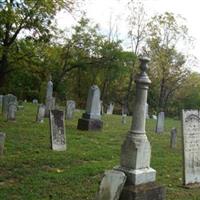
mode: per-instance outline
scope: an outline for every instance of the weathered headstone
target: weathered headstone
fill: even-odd
[[[86,111],[82,116],[82,118],[78,120],[78,124],[77,128],[81,130],[90,130],[97,131],[102,129],[103,123],[101,120],[100,109],[100,91],[98,87],[99,86],[93,85],[89,90],[88,96],[87,100]]]
[[[3,98],[3,95],[0,95],[0,111],[2,111]]]
[[[119,171],[113,170],[109,170],[111,171],[106,171],[100,185],[99,190],[98,192],[95,200],[118,200],[120,196],[122,190],[126,180],[126,177],[124,173]]]
[[[104,115],[104,107],[103,102],[104,101],[100,100],[100,105],[101,109],[100,114],[103,115]]]
[[[160,112],[158,115],[157,119],[156,128],[155,132],[157,133],[161,133],[164,132],[164,123],[165,119],[164,112]]]
[[[4,118],[6,119],[8,118],[7,114],[8,116],[8,112],[9,104],[15,103],[17,106],[17,97],[11,94],[7,94],[9,95],[4,95],[3,98],[2,110]]]
[[[8,110],[7,119],[9,121],[15,121],[16,119],[17,106],[16,102],[10,102],[8,106]]]
[[[146,119],[149,119],[149,106],[147,102],[145,105],[145,113]]]
[[[127,116],[126,114],[122,114],[121,120],[122,124],[126,124],[126,120]]]
[[[170,147],[174,149],[175,148],[176,148],[177,135],[177,131],[176,128],[172,128],[171,132],[170,143]]]
[[[152,119],[157,120],[157,116],[156,115],[152,115]]]
[[[120,197],[120,200],[161,200],[165,199],[165,191],[164,187],[157,185],[155,181],[156,179],[156,171],[150,167],[151,147],[146,134],[145,128],[146,124],[146,120],[145,105],[147,101],[147,97],[149,85],[151,82],[146,72],[147,68],[147,64],[149,60],[146,58],[142,58],[144,59],[140,59],[141,65],[140,64],[141,72],[137,77],[135,81],[136,83],[136,97],[135,104],[133,112],[133,117],[131,129],[128,134],[121,148],[121,152],[120,167],[115,167],[117,168],[125,173],[127,177],[126,183]]]
[[[45,112],[45,105],[41,104],[37,106],[39,107],[38,108],[36,117],[36,121],[40,123],[43,123],[44,122]]]
[[[107,113],[105,114],[109,114],[112,115],[113,113],[114,107],[114,103],[110,103],[107,109]]]
[[[65,131],[64,116],[64,112],[59,110],[50,110],[50,116],[49,121],[50,121],[51,139],[51,147],[53,150],[60,151],[65,151],[66,149],[66,140]]]
[[[5,140],[6,134],[1,132],[0,133],[0,155],[3,155],[4,147]]]
[[[200,110],[183,110],[182,113],[182,124],[183,144],[183,163],[184,167],[183,168],[183,184],[190,187],[198,185],[200,186]]]
[[[76,107],[75,101],[71,100],[69,100],[67,101],[66,110],[66,119],[70,120],[73,119],[74,112]]]
[[[34,104],[38,104],[38,100],[37,99],[33,99],[32,102]]]

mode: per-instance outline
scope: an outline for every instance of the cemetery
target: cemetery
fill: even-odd
[[[0,2],[0,158],[0,200],[111,200],[200,200],[200,73],[198,69],[200,62],[197,57],[189,53],[189,47],[193,47],[195,39],[190,36],[185,18],[165,9],[162,13],[151,12],[159,3],[155,0],[151,0],[151,7],[147,1],[141,0],[134,1],[130,0],[120,1],[114,0],[107,2],[96,0],[90,6],[89,0],[29,1],[8,0]],[[112,10],[116,18],[114,23],[112,16],[99,24],[94,20],[100,11],[100,18],[104,18],[103,12],[108,8]],[[65,19],[70,26],[59,25]],[[179,47],[184,45],[188,53]],[[91,7],[94,16],[90,17]],[[151,9],[147,14],[145,8]]]

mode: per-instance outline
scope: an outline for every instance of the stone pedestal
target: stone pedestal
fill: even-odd
[[[97,119],[88,119],[82,118],[78,120],[78,124],[77,129],[82,130],[95,131],[99,131],[101,130],[103,126],[103,122],[101,120]]]
[[[124,187],[119,200],[162,200],[166,198],[166,192],[164,187],[156,184],[157,183],[148,183],[146,184],[139,185],[137,186],[131,185],[127,185]]]

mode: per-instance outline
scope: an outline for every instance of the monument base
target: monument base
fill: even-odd
[[[103,122],[101,120],[97,119],[86,119],[82,118],[78,120],[78,122],[77,129],[82,130],[96,131],[100,131],[101,130],[103,126]]]
[[[133,185],[129,185],[125,186],[124,187],[120,196],[120,199],[118,200],[165,200],[166,196],[166,191],[164,187],[156,184],[155,182],[151,183],[143,184],[137,186]]]

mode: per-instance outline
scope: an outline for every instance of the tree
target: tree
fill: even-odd
[[[147,43],[148,45],[148,53],[151,58],[151,64],[150,71],[151,77],[154,83],[154,87],[155,87],[154,91],[158,91],[157,94],[153,93],[157,97],[157,101],[153,102],[157,107],[158,112],[161,110],[166,111],[168,102],[173,96],[176,90],[180,88],[187,77],[189,73],[185,66],[186,58],[183,54],[177,50],[178,43],[187,40],[187,30],[186,26],[179,24],[178,23],[179,18],[175,18],[175,16],[171,13],[166,12],[162,15],[160,15],[153,17],[151,23],[150,21],[148,25],[149,31],[149,35]]]
[[[54,0],[56,1],[48,0],[43,1],[39,0],[2,0],[0,3],[0,87],[2,87],[8,74],[15,70],[15,63],[10,62],[10,58],[11,54],[15,54],[17,46],[16,43],[18,37],[32,37],[38,40],[48,41],[52,33],[51,31],[52,25],[53,20],[57,12],[61,9],[66,9],[70,12],[72,11],[75,0]]]

